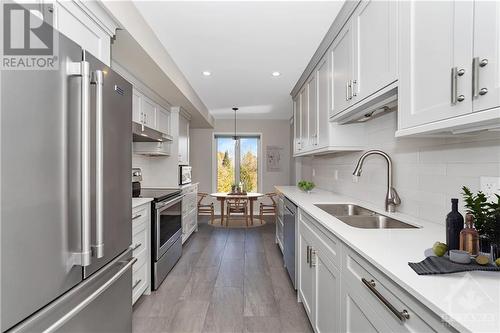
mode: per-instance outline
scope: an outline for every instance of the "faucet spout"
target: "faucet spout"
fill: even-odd
[[[359,159],[353,173],[353,177],[357,177],[361,176],[363,163],[368,156],[373,155],[377,155],[381,156],[386,160],[387,164],[387,191],[385,201],[385,210],[388,212],[396,212],[396,206],[401,205],[401,200],[397,192],[393,186],[392,181],[392,162],[388,154],[380,150],[369,150],[362,155]]]

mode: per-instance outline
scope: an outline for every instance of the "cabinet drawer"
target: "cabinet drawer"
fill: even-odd
[[[133,225],[137,225],[139,224],[146,223],[148,220],[150,206],[149,202],[148,204],[137,207],[132,209],[132,221]]]
[[[191,192],[187,194],[186,193],[182,201],[182,205],[183,205],[182,209],[183,215],[186,215],[190,213],[197,208],[197,196],[196,192]]]
[[[182,231],[184,234],[189,232],[194,228],[197,223],[197,217],[196,212],[192,212],[183,217],[182,230]]]
[[[133,252],[133,256],[135,256],[147,248],[147,227],[145,223],[143,223],[138,226],[133,228],[132,245]]]
[[[138,299],[144,292],[146,290],[148,281],[147,280],[147,266],[145,263],[141,266],[137,266],[138,261],[133,265],[132,282],[132,302],[135,303]]]
[[[317,238],[316,244],[315,246],[327,256],[329,260],[335,264],[339,269],[341,266],[341,242],[334,236],[310,216],[301,210],[299,210],[299,218],[300,230],[308,230],[310,235],[314,235],[314,238]]]
[[[345,247],[344,251],[345,255],[343,269],[343,281],[350,288],[356,291],[361,298],[376,312],[393,331],[404,332],[452,332],[453,330],[442,323],[440,318],[421,304],[397,285],[363,259],[349,248]],[[409,317],[401,320],[390,310],[389,304],[393,306],[397,311],[402,313],[406,311]],[[365,279],[385,300],[385,302],[378,297],[362,279]]]

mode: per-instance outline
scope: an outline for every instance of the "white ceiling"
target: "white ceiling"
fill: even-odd
[[[329,1],[233,2],[135,1],[136,6],[154,31],[164,46],[210,111],[217,118],[233,117],[232,106],[240,107],[239,118],[279,119],[291,117],[291,99],[289,93],[299,78],[343,4],[343,1]],[[274,71],[282,72],[280,77],[274,77],[270,74]],[[203,76],[202,72],[208,70],[213,74],[209,77]]]

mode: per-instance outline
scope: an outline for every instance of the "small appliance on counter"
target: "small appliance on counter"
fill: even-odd
[[[190,184],[192,181],[192,167],[187,165],[180,165],[179,168],[179,185],[183,185]]]
[[[152,265],[151,264],[152,289],[157,290],[170,271],[175,265],[180,258],[182,253],[182,197],[181,190],[177,188],[141,188],[142,172],[140,168],[132,168],[132,183],[133,197],[153,198],[151,206],[151,221]]]

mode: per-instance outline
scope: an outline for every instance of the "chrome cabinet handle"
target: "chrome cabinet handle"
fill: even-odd
[[[137,260],[136,258],[131,258],[126,261],[120,262],[125,264],[113,277],[108,280],[89,296],[84,300],[73,308],[54,323],[42,332],[46,333],[51,333],[56,331],[90,304],[98,297],[117,281],[120,277],[128,271]]]
[[[96,258],[102,258],[104,255],[104,235],[103,198],[104,194],[103,181],[104,164],[103,159],[103,84],[104,76],[102,70],[97,70],[92,74],[93,78],[92,82],[96,87],[96,217],[95,244],[91,247]]]
[[[141,244],[143,243],[139,243],[135,245],[134,246],[132,249],[132,251],[134,251],[143,245]]]
[[[457,67],[453,67],[451,70],[451,104],[454,105],[458,102],[461,102],[465,100],[465,96],[463,95],[458,96],[458,91],[457,93],[458,87],[458,77],[462,76],[466,73],[464,69],[460,69],[460,71]]]
[[[349,99],[349,81],[346,81],[346,101],[350,100]]]
[[[355,97],[357,96],[357,80],[353,80],[352,83],[352,96]]]
[[[473,59],[473,63],[472,82],[472,86],[473,98],[479,96],[479,66],[480,61],[479,57],[474,57]]]
[[[351,100],[352,98],[352,80],[349,80],[348,83],[348,100]]]
[[[310,262],[310,267],[315,267],[316,265],[316,261],[315,257],[316,259],[317,250],[316,250],[312,248],[311,247]]]
[[[307,251],[306,258],[306,263],[310,263],[310,246],[307,246],[307,250],[305,251]]]
[[[81,77],[81,84],[80,88],[81,100],[81,152],[81,178],[81,208],[82,212],[81,241],[81,252],[72,253],[72,258],[73,264],[85,267],[91,264],[91,181],[91,137],[91,121],[90,98],[90,74],[89,63],[85,61],[79,62],[71,62],[67,64],[67,72],[69,76],[77,76]]]
[[[141,215],[143,214],[138,214],[134,216],[133,215],[132,220],[135,220],[143,216]]]
[[[408,311],[405,309],[403,311],[399,311],[377,290],[376,289],[376,284],[374,280],[372,280],[368,281],[367,279],[363,278],[362,277],[362,281],[369,289],[396,317],[402,322],[406,320],[410,319],[410,315]]]
[[[134,284],[133,283],[132,289],[135,289],[142,281],[142,279],[137,280]]]
[[[481,88],[479,91],[479,95],[483,96],[483,95],[487,94],[488,90],[487,88]]]

